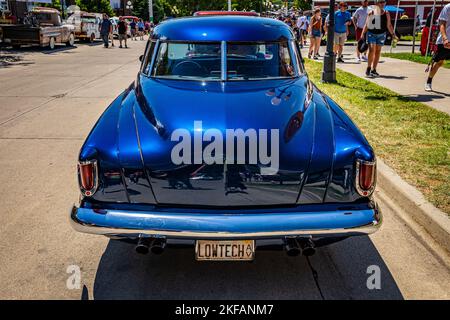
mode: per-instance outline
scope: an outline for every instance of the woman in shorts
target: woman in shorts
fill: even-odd
[[[309,58],[313,57],[313,59],[318,59],[320,46],[322,35],[322,20],[320,8],[316,8],[314,11],[314,14],[311,18],[309,29],[310,39],[310,46],[308,56]]]
[[[368,65],[365,73],[367,77],[378,77],[379,75],[376,70],[379,60],[381,54],[381,50],[385,42],[387,31],[391,34],[393,39],[399,40],[394,33],[389,12],[384,9],[386,1],[384,0],[376,0],[374,8],[371,12],[369,12],[366,24],[361,35],[361,39],[363,39],[367,31],[367,41],[369,46],[368,61]]]

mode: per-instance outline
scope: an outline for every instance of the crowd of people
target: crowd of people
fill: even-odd
[[[142,42],[144,40],[144,36],[151,34],[154,27],[153,22],[145,22],[141,19],[133,19],[129,24],[121,15],[117,24],[117,31],[119,44],[119,48],[128,48],[127,41],[129,37],[133,41],[137,41],[138,37]],[[99,26],[99,31],[105,48],[109,48],[109,42],[114,48],[114,34],[113,30],[114,26],[107,14],[103,14],[103,18]],[[130,31],[128,34],[128,30]],[[123,47],[122,42],[124,45]]]
[[[389,12],[384,10],[385,0],[375,0],[375,5],[370,11],[368,6],[369,2],[367,0],[362,2],[360,7],[351,15],[345,2],[336,3],[334,17],[334,37],[333,41],[336,58],[338,63],[344,63],[343,49],[350,32],[349,27],[353,24],[355,31],[356,40],[366,42],[368,50],[360,52],[358,45],[356,51],[356,58],[358,62],[368,62],[366,76],[371,77],[379,76],[376,69],[379,59],[381,53],[381,49],[385,42],[387,33],[391,34],[392,38],[398,40],[394,33]],[[321,43],[323,37],[327,36],[329,23],[329,13],[326,17],[323,22],[321,9],[317,7],[310,13],[304,13],[300,12],[298,17],[294,14],[284,18],[284,22],[291,26],[297,36],[299,44],[303,48],[307,43],[309,37],[309,47],[308,58],[318,59],[321,56],[319,52]]]
[[[380,76],[377,70],[382,48],[386,41],[387,35],[390,34],[394,42],[398,40],[391,22],[391,15],[385,8],[386,0],[374,0],[374,4],[369,10],[369,1],[363,0],[360,7],[351,15],[345,2],[336,3],[334,17],[334,51],[338,63],[344,63],[343,50],[349,34],[349,27],[353,25],[357,42],[356,50],[356,58],[358,62],[366,62],[365,76],[371,78]],[[316,59],[320,57],[320,48],[323,37],[327,36],[330,18],[328,13],[323,22],[321,9],[318,7],[308,13],[299,12],[298,15],[294,13],[285,17],[281,16],[277,18],[282,20],[292,28],[296,35],[299,44],[302,49],[306,45],[309,38],[309,44],[308,58]],[[446,4],[438,18],[439,28],[439,35],[436,42],[437,50],[431,60],[428,77],[425,86],[425,90],[432,91],[432,81],[434,76],[445,61],[450,59],[450,44],[448,38],[450,31],[450,4]],[[144,23],[143,19],[133,20],[129,23],[121,16],[117,24],[119,48],[126,47],[129,35],[132,40],[144,40],[144,36],[151,33],[154,26],[153,23]],[[105,13],[99,28],[104,45],[107,49],[110,41],[114,47],[113,24]]]
[[[355,32],[355,38],[357,42],[355,57],[357,61],[366,63],[365,76],[371,78],[380,76],[377,70],[382,48],[385,44],[388,34],[394,42],[399,40],[394,31],[391,14],[385,8],[386,0],[374,0],[373,5],[369,8],[369,1],[363,0],[360,6],[351,15],[345,2],[336,3],[334,17],[334,52],[338,63],[344,63],[343,49],[350,32],[349,27],[353,25]],[[327,36],[329,24],[329,13],[323,21],[321,9],[317,7],[313,11],[295,13],[285,17],[277,17],[291,27],[295,33],[300,47],[305,47],[309,38],[309,45],[308,58],[316,59],[320,57],[320,47],[322,39]],[[439,30],[439,35],[436,42],[437,50],[431,59],[431,64],[425,88],[426,91],[431,91],[432,80],[438,69],[443,65],[444,61],[450,59],[450,45],[448,39],[450,32],[450,4],[446,4],[438,18]],[[408,17],[403,14],[403,18]]]

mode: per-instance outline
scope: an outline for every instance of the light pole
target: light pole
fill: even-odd
[[[231,8],[231,0],[228,0],[228,11],[229,11],[233,10]]]
[[[334,52],[333,48],[334,44],[334,12],[335,0],[330,0],[329,5],[329,21],[327,29],[328,30],[327,37],[327,43],[326,52],[324,56],[323,70],[322,75],[322,82],[336,82],[336,61]]]
[[[128,10],[132,10],[133,8],[132,2],[131,1],[127,1],[127,3],[126,7]]]
[[[153,0],[149,0],[148,3],[149,19],[150,22],[153,22]]]

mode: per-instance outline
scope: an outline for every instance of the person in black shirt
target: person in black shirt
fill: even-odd
[[[389,12],[384,9],[386,1],[384,0],[376,0],[372,11],[368,15],[365,26],[361,34],[361,39],[365,39],[365,35],[367,32],[367,42],[369,46],[368,61],[366,72],[366,77],[378,77],[379,75],[376,70],[380,58],[382,46],[385,44],[387,31],[391,34],[393,39],[398,40],[398,39],[394,32]]]
[[[103,13],[103,19],[99,26],[99,29],[101,37],[104,43],[104,47],[107,48],[108,48],[109,44],[109,34],[112,33],[112,24],[107,14],[105,13]]]
[[[118,25],[119,43],[119,48],[122,48],[122,41],[126,42],[125,43],[125,48],[127,48],[127,24],[125,20],[124,20],[122,16],[120,16],[119,19]]]

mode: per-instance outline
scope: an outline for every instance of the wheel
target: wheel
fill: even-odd
[[[49,47],[47,47],[51,50],[53,50],[55,48],[56,40],[54,37],[51,37],[49,43]]]
[[[67,46],[72,46],[74,45],[75,37],[74,39],[74,34],[71,33],[69,36],[69,38],[67,42],[66,43]]]
[[[91,43],[93,43],[95,39],[95,35],[93,32],[90,36],[89,41]]]

